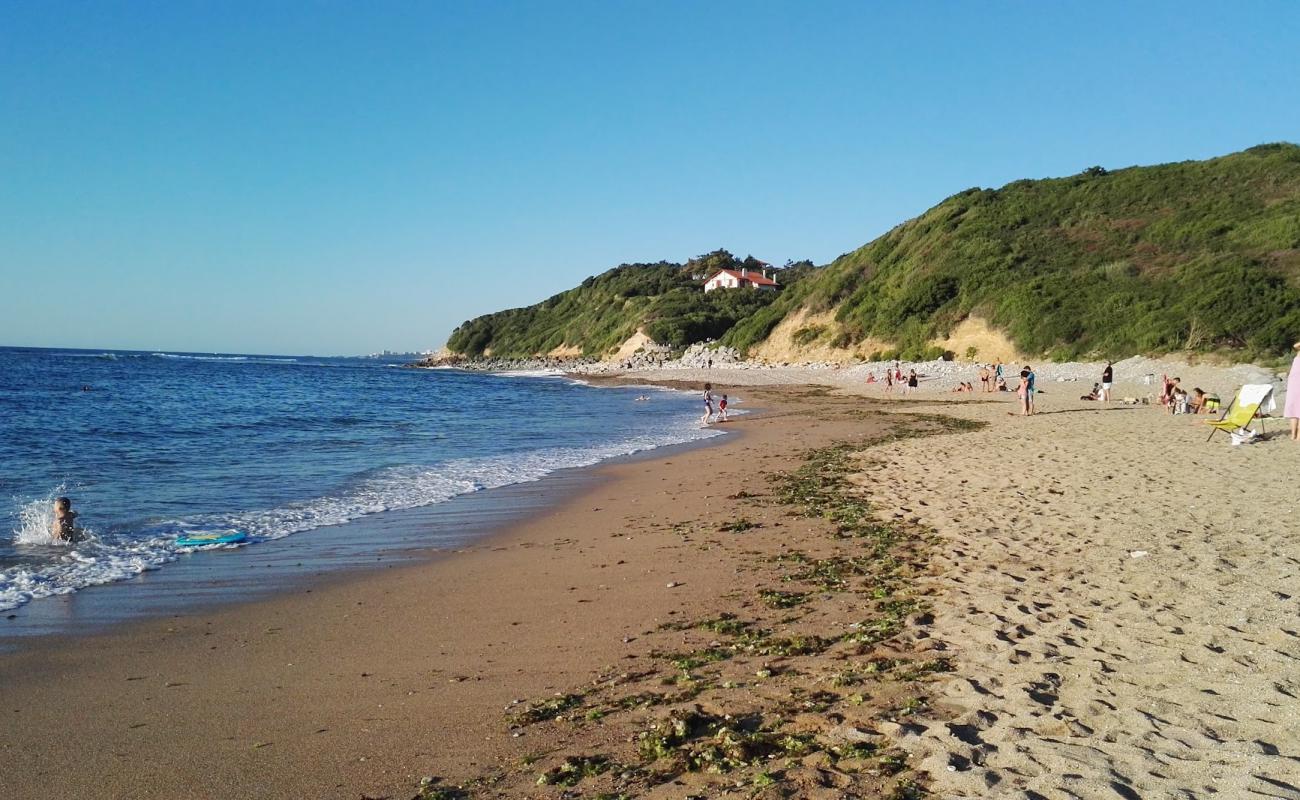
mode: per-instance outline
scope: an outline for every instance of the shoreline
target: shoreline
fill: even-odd
[[[80,587],[74,592],[41,597],[0,613],[0,654],[14,650],[35,637],[92,635],[109,626],[259,600],[283,592],[292,593],[311,583],[331,580],[335,575],[380,570],[460,551],[511,526],[524,516],[582,491],[586,483],[597,478],[599,467],[712,445],[726,434],[677,442],[605,458],[592,464],[561,468],[538,478],[461,494],[428,506],[384,511],[293,535],[239,547],[181,554],[176,559],[127,579]]]
[[[488,798],[624,795],[668,800],[738,792],[751,797],[938,796],[1088,795],[1106,785],[1121,796],[1165,796],[1209,786],[1234,795],[1277,793],[1300,750],[1295,709],[1294,564],[1300,563],[1288,477],[1300,469],[1300,452],[1272,422],[1258,445],[1207,444],[1201,418],[1171,416],[1156,408],[1081,402],[1050,385],[1039,415],[1011,415],[1014,398],[929,392],[893,398],[806,384],[744,388],[766,410],[728,423],[742,434],[702,448],[592,468],[600,478],[559,505],[446,558],[345,578],[297,593],[170,619],[131,623],[97,637],[92,648],[48,640],[17,656],[0,655],[0,754],[19,781],[14,798],[60,797],[94,791],[114,796]],[[645,375],[593,380],[636,384]]]
[[[291,593],[112,626],[92,636],[41,637],[16,653],[0,654],[0,700],[6,708],[0,739],[14,798],[59,797],[93,790],[117,796],[305,797],[405,796],[426,773],[464,778],[521,756],[504,754],[532,741],[510,736],[500,710],[518,699],[543,697],[587,681],[605,664],[616,664],[663,620],[710,614],[735,587],[741,555],[682,561],[673,554],[688,546],[664,524],[673,514],[726,511],[714,481],[741,480],[753,450],[762,450],[762,459],[794,463],[782,436],[805,426],[780,396],[797,393],[779,388],[764,399],[776,408],[727,423],[746,434],[717,438],[719,444],[596,466],[587,485],[562,502],[451,554],[379,571],[344,573]],[[862,425],[857,419],[824,422],[841,434]]]

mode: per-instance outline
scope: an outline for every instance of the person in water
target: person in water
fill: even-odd
[[[713,403],[713,398],[711,390],[711,383],[706,383],[704,387],[703,396],[705,411],[701,419],[701,423],[706,425],[710,423],[714,414]]]
[[[727,411],[728,405],[728,398],[726,394],[723,394],[719,404],[719,417],[722,422],[728,421],[728,415]]]
[[[59,497],[54,504],[54,516],[51,533],[54,539],[58,541],[73,542],[78,541],[81,537],[82,533],[81,529],[76,527],[75,522],[78,513],[71,510],[71,500],[67,497]]]

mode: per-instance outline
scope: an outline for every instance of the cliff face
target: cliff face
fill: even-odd
[[[818,270],[807,265],[784,276],[779,294],[737,289],[703,294],[700,280],[720,267],[744,263],[722,250],[684,264],[624,265],[536,305],[473,319],[457,329],[447,346],[459,354],[533,355],[557,349],[602,357],[638,332],[676,348],[712,337],[753,354],[779,358],[934,357],[943,352],[988,359],[1018,351],[1063,359],[1182,351],[1225,352],[1250,358],[1282,354],[1300,334],[1300,146],[1274,143],[1214,159],[1108,171],[1097,167],[1067,178],[1016,181],[998,189],[969,189]]]

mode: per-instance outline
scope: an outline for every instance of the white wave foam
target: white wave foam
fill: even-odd
[[[261,355],[187,355],[179,353],[152,353],[153,358],[167,358],[181,360],[185,362],[249,362],[257,364],[298,364],[298,358],[279,358],[279,356]]]
[[[564,375],[563,371],[558,369],[536,369],[534,370],[506,370],[489,373],[499,377],[553,378]]]
[[[41,597],[69,593],[83,587],[122,581],[159,567],[194,549],[175,545],[181,533],[236,529],[251,536],[242,547],[345,522],[375,513],[433,505],[472,492],[539,480],[561,469],[585,467],[612,458],[665,446],[724,435],[724,431],[681,424],[587,448],[552,448],[486,457],[457,459],[436,465],[388,467],[371,472],[334,494],[270,509],[199,517],[152,524],[149,529],[162,532],[147,536],[123,534],[102,535],[72,545],[56,541],[50,536],[53,500],[66,490],[60,485],[47,496],[22,504],[15,544],[35,547],[59,545],[55,560],[37,566],[23,565],[0,571],[0,610],[11,609]]]
[[[222,356],[212,355],[210,356],[177,354],[158,352],[150,354],[155,357],[182,360],[211,361],[245,361],[250,360],[245,356]]]
[[[17,513],[18,525],[13,531],[15,544],[28,545],[57,545],[61,542],[53,537],[53,523],[54,519],[53,506],[56,499],[67,492],[66,485],[60,484],[45,497],[32,500],[21,504]]]

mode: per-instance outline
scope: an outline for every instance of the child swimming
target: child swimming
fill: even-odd
[[[57,541],[72,542],[79,541],[82,537],[82,529],[75,527],[75,520],[78,514],[71,510],[71,503],[69,497],[59,497],[54,504],[54,516],[51,533],[53,538]]]

